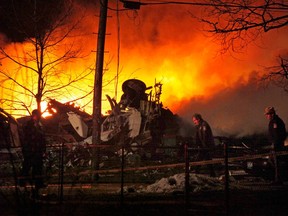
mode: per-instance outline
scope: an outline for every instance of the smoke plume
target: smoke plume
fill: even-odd
[[[272,86],[265,88],[261,87],[257,81],[263,74],[263,67],[275,64],[277,56],[281,53],[287,53],[288,48],[287,41],[287,29],[280,29],[266,33],[260,38],[247,46],[242,53],[221,53],[222,47],[219,43],[202,31],[203,24],[194,19],[191,15],[200,16],[202,8],[184,5],[173,5],[141,6],[140,10],[123,10],[123,5],[119,1],[118,8],[122,10],[117,12],[117,3],[109,1],[105,49],[105,67],[103,93],[103,114],[110,107],[105,99],[105,93],[119,101],[121,94],[121,85],[126,79],[136,78],[144,81],[147,86],[153,86],[157,81],[163,84],[162,100],[164,107],[168,107],[171,111],[191,123],[191,115],[195,112],[201,113],[214,130],[216,135],[224,135],[229,134],[240,135],[251,134],[265,131],[267,126],[263,111],[266,106],[274,106],[280,116],[288,125],[287,100],[287,95],[279,88]],[[91,54],[81,61],[75,62],[68,62],[62,69],[76,74],[95,64],[95,59],[99,14],[99,4],[89,0],[78,1],[76,6],[86,15],[81,24],[82,49]],[[88,113],[92,113],[92,95],[82,104],[88,104],[85,109]],[[62,96],[66,101],[82,94],[75,92]],[[93,86],[93,73],[90,78],[85,80],[84,86]],[[76,13],[74,17],[75,20],[80,15]],[[118,94],[114,93],[117,85]],[[115,76],[120,78],[115,80]]]

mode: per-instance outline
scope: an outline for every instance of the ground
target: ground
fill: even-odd
[[[187,182],[187,177],[184,160],[180,161],[178,152],[166,151],[167,156],[159,159],[142,157],[136,154],[127,154],[125,159],[125,171],[121,173],[121,155],[108,156],[102,157],[101,169],[98,178],[91,180],[91,172],[89,160],[89,151],[82,146],[72,147],[67,150],[74,150],[65,152],[62,148],[55,148],[45,162],[45,169],[47,188],[41,189],[37,197],[33,191],[33,186],[19,187],[15,182],[14,178],[21,168],[21,157],[15,156],[16,160],[10,160],[12,155],[6,154],[7,158],[1,157],[0,170],[0,203],[1,215],[7,216],[22,215],[59,215],[64,216],[101,215],[129,215],[133,216],[160,215],[245,215],[288,215],[288,208],[286,203],[288,191],[288,181],[280,185],[275,185],[269,180],[246,173],[242,168],[243,163],[229,163],[229,181],[225,181],[225,172],[223,164],[217,164],[217,177],[209,177],[204,169],[202,174],[196,174],[191,166],[189,170],[189,186]],[[66,153],[63,162],[60,157],[62,152]]]
[[[263,216],[267,215],[288,215],[288,209],[287,200],[288,182],[281,185],[275,185],[260,178],[251,178],[231,179],[228,189],[224,182],[218,178],[211,178],[205,175],[190,174],[190,181],[189,194],[185,189],[183,181],[185,175],[181,173],[169,177],[160,179],[151,184],[125,184],[121,188],[121,184],[100,182],[91,184],[78,184],[48,185],[48,187],[40,191],[41,196],[34,199],[31,193],[32,189],[29,185],[25,188],[16,188],[13,186],[1,186],[1,202],[0,200],[1,215],[9,216],[16,215],[78,215],[126,215],[140,216],[153,215],[242,215],[259,215]],[[15,196],[17,192],[19,196]]]

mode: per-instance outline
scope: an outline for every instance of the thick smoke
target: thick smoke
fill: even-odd
[[[198,113],[202,114],[202,117],[210,123],[214,131],[214,135],[225,136],[243,136],[261,133],[267,133],[268,122],[264,114],[265,107],[270,106],[274,106],[278,115],[282,118],[286,125],[288,124],[288,115],[287,111],[288,107],[287,102],[288,94],[278,87],[270,86],[266,88],[259,86],[255,83],[255,79],[251,79],[247,84],[241,84],[233,88],[227,88],[216,94],[208,99],[202,98],[193,98],[190,100],[183,103],[182,108],[178,111],[180,116],[184,119],[188,119],[191,122],[191,117],[194,113]]]
[[[57,22],[57,19],[60,19],[60,15],[65,9],[65,1],[61,0],[40,1],[18,0],[11,1],[9,0],[2,0],[0,3],[0,32],[4,34],[9,38],[10,42],[23,42],[29,38],[35,37],[35,35],[40,35],[46,33],[48,29],[52,28],[53,22]],[[31,18],[31,14],[33,14],[34,18]],[[53,8],[53,10],[50,9]]]
[[[266,88],[257,82],[263,74],[265,66],[275,65],[277,56],[287,50],[286,44],[286,30],[281,29],[264,34],[259,40],[247,46],[242,53],[227,53],[223,55],[218,54],[222,47],[200,31],[202,25],[192,18],[190,14],[198,12],[192,7],[176,7],[150,7],[149,10],[143,7],[132,19],[122,20],[129,28],[122,29],[123,55],[129,54],[129,58],[123,59],[127,68],[141,68],[137,78],[144,80],[147,84],[151,82],[148,77],[163,79],[163,104],[192,124],[191,117],[194,112],[201,113],[206,120],[210,123],[216,135],[234,136],[242,136],[267,132],[267,121],[263,113],[266,106],[274,106],[281,118],[288,124],[287,101],[288,95],[283,90],[272,85]],[[129,62],[138,62],[133,64]]]
[[[104,86],[103,93],[113,97],[115,84],[110,77],[114,78],[116,73],[117,56],[120,60],[119,65],[120,70],[118,92],[121,92],[121,84],[127,79],[136,78],[145,82],[147,86],[152,86],[155,80],[163,82],[162,103],[168,108],[191,123],[191,117],[194,112],[200,112],[214,130],[215,135],[243,135],[266,132],[267,124],[263,111],[266,106],[274,106],[287,125],[288,124],[287,101],[287,95],[281,89],[271,86],[267,88],[261,88],[256,84],[255,77],[251,76],[255,71],[260,71],[262,66],[275,64],[275,57],[288,50],[287,43],[287,29],[280,29],[265,33],[261,39],[248,47],[242,53],[219,55],[220,46],[210,37],[206,36],[202,29],[201,23],[192,18],[192,15],[200,15],[200,8],[181,5],[141,6],[140,10],[134,11],[130,10],[120,11],[118,19],[116,11],[111,9],[116,9],[115,1],[109,3],[107,29],[107,34],[105,48],[105,66],[109,69],[105,70],[104,79],[110,81],[111,86]],[[88,65],[95,65],[95,53],[97,37],[99,12],[99,1],[87,0],[76,0],[77,6],[82,7],[86,14],[85,19],[81,24],[82,30],[80,35],[91,35],[83,40],[83,48],[92,53],[87,60],[80,61],[70,70],[76,74]],[[0,15],[2,22],[0,28],[8,39],[14,35],[10,32],[13,27]],[[86,86],[93,86],[92,82],[87,81]],[[76,13],[75,20],[80,14]],[[123,5],[119,3],[121,10]],[[86,111],[92,113],[92,109]],[[14,2],[23,3],[19,0]]]

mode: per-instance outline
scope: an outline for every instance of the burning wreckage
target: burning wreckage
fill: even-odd
[[[177,117],[168,109],[164,109],[160,99],[162,88],[162,83],[155,83],[154,87],[146,87],[145,83],[137,79],[128,79],[122,85],[123,96],[122,94],[119,104],[113,99],[106,95],[111,107],[110,114],[102,117],[101,128],[101,144],[106,145],[108,151],[115,151],[120,150],[119,139],[124,137],[125,141],[125,147],[133,151],[141,152],[148,151],[152,154],[156,154],[156,148],[163,144],[163,137],[165,133],[176,137],[178,128]],[[84,112],[77,108],[72,104],[63,104],[55,100],[51,100],[48,104],[48,109],[52,115],[51,117],[46,119],[47,133],[56,135],[55,137],[61,138],[61,142],[80,142],[86,144],[92,144],[92,116]]]
[[[101,149],[101,154],[108,156],[111,155],[118,155],[124,145],[126,152],[131,152],[141,156],[150,157],[156,156],[158,159],[158,154],[162,156],[173,156],[179,159],[183,154],[183,142],[193,143],[192,139],[184,140],[185,138],[178,136],[179,123],[184,123],[168,109],[164,109],[160,100],[162,85],[161,83],[155,83],[154,87],[146,87],[145,83],[136,79],[131,79],[124,82],[122,86],[123,94],[119,103],[107,96],[111,106],[110,114],[102,117],[101,128],[101,146],[106,146]],[[89,150],[92,145],[92,116],[86,112],[82,111],[73,104],[64,104],[51,99],[47,107],[52,115],[42,120],[46,134],[48,146],[58,146],[64,144],[68,147],[67,163],[73,167],[79,165],[79,161],[84,161],[85,164],[90,164],[91,153]],[[21,125],[25,123],[30,116],[16,119],[0,108],[0,153],[1,159],[11,159],[11,155],[16,156],[16,158],[21,159],[21,154],[19,150],[21,149]],[[255,173],[261,171],[261,175],[267,172],[269,177],[273,171],[273,167],[268,163],[266,158],[255,159],[246,163],[235,164],[242,167],[249,172]],[[240,152],[239,146],[235,146],[236,152],[230,154],[243,155],[252,155],[257,152]],[[259,161],[265,163],[259,167],[255,167]],[[223,146],[219,145],[221,155]],[[52,154],[51,158],[58,157]],[[230,152],[234,147],[230,146]],[[149,90],[149,94],[145,92]],[[253,162],[253,167],[250,166]]]
[[[126,153],[130,152],[138,156],[152,157],[155,155],[164,153],[170,155],[172,153],[162,149],[159,154],[159,147],[166,145],[175,145],[178,128],[178,117],[173,114],[169,109],[164,109],[160,100],[162,85],[161,83],[157,83],[152,87],[147,88],[144,82],[136,79],[129,79],[124,82],[122,86],[123,94],[119,103],[107,96],[111,106],[110,114],[106,116],[102,116],[101,129],[101,145],[101,156],[119,156],[123,145]],[[59,158],[58,153],[60,149],[64,150],[66,159],[65,166],[70,167],[89,165],[91,161],[92,154],[90,150],[92,146],[92,116],[70,103],[63,104],[51,98],[48,104],[48,111],[52,114],[42,119],[47,141],[47,155],[45,162],[47,167],[53,166],[56,169],[58,162],[56,162]],[[16,119],[0,108],[0,154],[1,158],[8,162],[13,158],[20,164],[23,158],[21,152],[22,142],[22,126],[31,117],[28,116]],[[55,163],[50,164],[53,160]],[[61,148],[65,146],[65,149]]]

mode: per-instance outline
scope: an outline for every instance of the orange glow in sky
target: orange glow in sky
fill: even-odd
[[[117,59],[119,54],[119,77],[116,101],[119,101],[122,93],[121,86],[125,80],[135,78],[144,81],[147,86],[154,86],[155,80],[163,84],[162,100],[164,107],[168,107],[175,113],[182,109],[183,102],[187,102],[193,98],[201,98],[201,100],[208,100],[218,93],[226,89],[232,89],[249,82],[251,76],[260,69],[262,65],[273,63],[275,55],[281,51],[286,43],[287,30],[268,33],[263,38],[240,53],[233,55],[229,53],[220,54],[221,46],[201,31],[200,23],[193,19],[187,11],[196,10],[187,6],[157,6],[153,7],[143,7],[138,12],[124,11],[119,13],[119,27],[117,23],[117,15],[115,11],[108,10],[107,33],[105,48],[105,60],[104,64],[105,70],[103,78],[103,97],[102,112],[104,113],[111,108],[105,97],[106,93],[114,98],[116,81],[112,79],[116,76],[117,66]],[[94,84],[94,72],[96,56],[95,52],[97,43],[98,20],[95,15],[99,13],[94,7],[86,10],[86,16],[81,26],[82,39],[77,41],[85,54],[89,54],[85,58],[61,65],[58,69],[68,75],[74,76],[90,68],[93,72],[79,83],[76,88],[69,88],[60,94],[48,96],[61,102],[67,102],[79,98],[91,90]],[[77,102],[86,112],[92,114],[92,103],[93,93]],[[10,44],[5,48],[20,56],[24,55],[22,48],[28,49],[26,44]],[[29,76],[23,75],[26,71],[22,71],[19,75],[23,84],[31,87],[35,85]],[[1,70],[14,72],[18,69],[10,62],[2,61]],[[30,97],[20,98],[33,109],[36,107],[35,102]],[[15,94],[10,96],[3,88],[1,91],[2,97],[8,98],[19,97]],[[5,88],[13,88],[17,91],[22,91],[11,85],[5,84]],[[56,82],[60,77],[52,77],[49,82]],[[22,114],[28,114],[24,110]],[[276,36],[278,40],[273,40]],[[64,81],[66,77],[61,77]],[[117,51],[119,45],[119,53]]]

